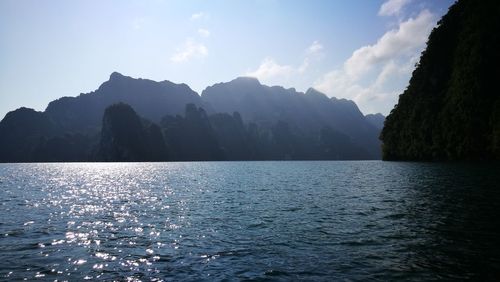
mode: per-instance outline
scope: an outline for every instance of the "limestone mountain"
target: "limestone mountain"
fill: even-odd
[[[500,76],[500,19],[500,2],[492,0],[459,0],[452,6],[429,36],[426,50],[422,53],[419,64],[413,73],[407,88],[399,98],[398,103],[387,118],[381,136],[383,143],[383,158],[389,160],[477,160],[500,159],[500,95],[496,84]]]
[[[100,142],[97,155],[97,160],[108,161],[168,161],[167,150],[163,137],[158,126],[154,124],[149,125],[141,120],[132,107],[123,103],[117,103],[106,108],[103,117]]]
[[[359,110],[354,102],[343,99],[330,98],[311,88],[305,93],[277,86],[264,86],[255,78],[240,78],[208,87],[200,96],[184,84],[176,84],[167,81],[157,82],[145,79],[137,79],[114,73],[96,91],[74,97],[64,97],[51,102],[43,113],[24,108],[10,112],[0,123],[0,162],[37,161],[129,161],[206,160],[365,159],[376,159],[380,157],[379,130]]]
[[[183,113],[186,104],[190,103],[201,105],[200,96],[185,84],[176,84],[169,81],[164,81],[158,82],[146,79],[136,79],[113,72],[108,81],[104,82],[98,89],[90,93],[80,95],[76,97],[64,97],[50,102],[45,112],[49,118],[50,118],[65,130],[78,131],[95,131],[95,129],[100,127],[105,108],[113,104],[122,102],[127,104],[134,108],[140,116],[156,122],[159,122],[164,115],[169,114],[174,115]]]
[[[378,114],[369,114],[365,115],[366,120],[378,129],[380,130],[383,128],[385,120],[385,116],[380,113],[376,113]]]
[[[353,147],[362,147],[365,151],[367,158],[380,158],[380,142],[378,138],[379,130],[366,119],[354,102],[344,99],[329,98],[324,94],[312,88],[305,93],[299,92],[292,88],[288,89],[278,86],[271,86],[262,85],[256,78],[240,77],[226,83],[219,83],[206,88],[201,95],[203,101],[210,105],[215,112],[239,112],[244,122],[253,122],[261,126],[270,127],[280,121],[286,122],[300,135],[318,134],[324,127],[328,127],[346,136]]]

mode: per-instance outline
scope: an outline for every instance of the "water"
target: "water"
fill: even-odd
[[[78,280],[89,279],[112,280],[163,280],[168,281],[191,280],[376,280],[446,280],[469,279],[492,280],[500,278],[500,166],[493,165],[397,163],[372,161],[368,162],[247,162],[56,164],[0,164],[0,280]]]

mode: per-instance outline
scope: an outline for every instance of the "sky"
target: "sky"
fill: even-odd
[[[397,102],[398,96],[406,87],[430,32],[454,1],[450,0],[357,0],[341,1],[319,0],[213,0],[209,1],[199,0],[71,0],[0,0],[0,119],[9,111],[23,106],[43,111],[49,102],[63,96],[75,96],[95,90],[115,71],[131,77],[185,83],[199,93],[208,86],[221,82],[227,82],[239,76],[254,76],[266,85],[278,85],[303,91],[313,87],[329,96],[354,100],[364,114],[380,112],[386,116]]]

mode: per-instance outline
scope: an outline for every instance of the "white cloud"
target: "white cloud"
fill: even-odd
[[[208,55],[208,50],[206,46],[191,39],[187,39],[183,46],[177,50],[177,51],[170,59],[172,62],[179,63],[185,62],[193,58],[200,58],[204,57]]]
[[[328,73],[315,82],[314,88],[331,96],[353,100],[360,108],[363,113],[373,113],[380,112],[387,114],[392,108],[397,101],[397,96],[400,92],[401,84],[394,87],[388,87],[389,77],[391,82],[399,82],[407,74],[399,70],[400,66],[395,63],[386,65],[378,76],[366,86],[358,81],[354,79],[341,70],[335,70]]]
[[[392,58],[413,53],[420,48],[425,43],[430,32],[435,24],[435,18],[428,10],[424,10],[415,18],[411,18],[399,24],[398,29],[394,29],[387,32],[378,40],[376,44],[362,47],[355,51],[350,58],[346,61],[344,66],[347,73],[353,76],[358,76],[372,69],[374,65],[388,61]]]
[[[411,18],[399,24],[398,28],[389,31],[379,38],[375,44],[362,47],[354,51],[351,57],[347,59],[341,68],[326,73],[313,84],[315,88],[331,96],[350,99],[354,100],[364,113],[379,112],[388,113],[397,101],[397,95],[401,93],[406,85],[421,51],[424,46],[430,32],[435,24],[435,17],[428,10],[424,10],[415,18]]]
[[[323,50],[323,45],[318,42],[320,41],[314,41],[307,49],[307,54],[315,54]]]
[[[264,59],[256,70],[245,73],[245,76],[250,76],[255,77],[262,81],[266,83],[273,83],[281,84],[286,83],[292,79],[290,78],[296,78],[301,75],[305,73],[311,64],[311,59],[316,55],[320,53],[323,47],[318,41],[314,41],[306,50],[306,55],[302,62],[299,66],[286,65],[282,65],[276,62],[273,58],[269,57]]]
[[[206,19],[208,16],[208,14],[204,12],[197,12],[199,13],[195,13],[191,15],[190,19],[193,20],[197,20]]]
[[[261,80],[267,80],[272,78],[281,77],[287,77],[291,75],[295,70],[292,66],[288,65],[281,65],[277,63],[270,57],[264,59],[258,68],[254,71],[247,72],[245,75],[255,77]]]
[[[269,85],[280,85],[286,87],[297,87],[303,79],[304,75],[307,75],[306,71],[309,67],[310,63],[308,58],[305,58],[303,62],[300,65],[296,66],[285,64],[281,64],[272,58],[267,56],[261,63],[258,68],[252,71],[248,71],[243,75],[257,78],[262,82]],[[309,82],[307,86],[311,85]]]
[[[381,16],[386,16],[399,15],[404,6],[405,6],[412,0],[388,0],[384,3],[383,3],[379,10],[378,14]]]
[[[201,28],[198,29],[198,34],[205,38],[210,36],[210,34],[211,34],[209,30]]]

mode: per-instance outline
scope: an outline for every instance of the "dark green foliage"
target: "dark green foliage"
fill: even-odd
[[[409,86],[400,97],[398,103],[387,118],[381,136],[383,143],[383,158],[387,160],[477,160],[500,159],[499,149],[499,115],[500,97],[496,83],[499,78],[500,51],[500,2],[491,0],[474,1],[470,0],[461,0],[454,4],[432,32],[429,38],[426,50],[422,54],[419,64],[413,73]]]
[[[492,152],[496,159],[500,159],[500,101],[497,101],[495,105],[493,107],[492,115],[490,123],[492,127],[492,135],[491,137],[492,141],[491,148]]]

